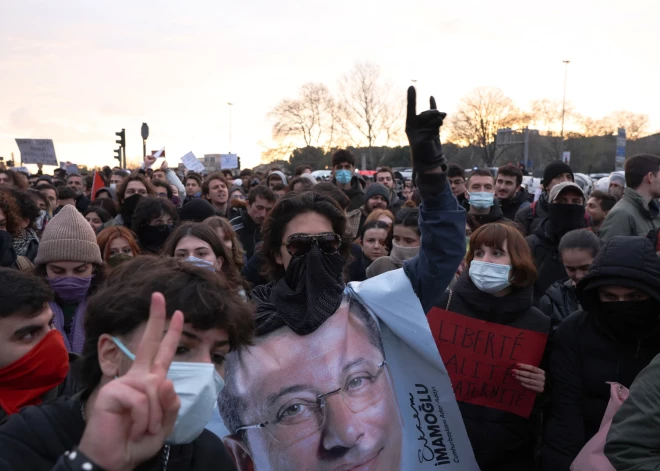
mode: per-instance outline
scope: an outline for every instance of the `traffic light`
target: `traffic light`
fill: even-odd
[[[126,144],[125,133],[125,129],[123,129],[119,132],[114,133],[120,138],[114,142],[120,145],[120,149],[114,150],[117,155],[113,158],[119,159],[119,166],[125,169]],[[122,150],[123,152],[123,162],[122,159]]]

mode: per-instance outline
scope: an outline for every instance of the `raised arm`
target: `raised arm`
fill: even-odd
[[[464,211],[453,196],[446,182],[446,160],[443,155],[439,137],[439,130],[446,115],[437,110],[435,99],[431,97],[429,110],[416,115],[416,93],[414,87],[409,87],[408,92],[408,102],[406,124],[406,132],[410,144],[413,168],[418,174],[417,183],[422,201],[419,224],[422,241],[419,255],[405,264],[404,269],[426,313],[447,287],[465,254],[465,230],[466,216]]]

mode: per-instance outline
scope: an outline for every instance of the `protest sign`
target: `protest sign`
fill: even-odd
[[[65,170],[68,175],[75,174],[79,174],[79,169],[77,165],[72,163],[68,161],[64,162],[60,162],[60,168],[64,170]]]
[[[238,158],[237,154],[220,154],[221,166],[222,169],[234,169],[238,168]]]
[[[184,165],[186,169],[200,173],[204,172],[205,168],[203,164],[199,162],[192,152],[190,152],[185,155],[181,157],[181,160]]]
[[[58,164],[53,143],[53,141],[49,139],[22,139],[16,138],[15,140],[19,148],[21,155],[21,160],[23,164],[40,164],[57,166]]]
[[[426,316],[440,354],[452,382],[456,400],[473,404],[507,411],[527,418],[531,413],[536,394],[525,388],[512,375],[512,371],[519,363],[539,366],[546,345],[547,335],[542,333],[489,322],[454,313],[440,308],[433,308]]]
[[[165,157],[165,146],[158,151],[151,151],[152,156],[156,159],[160,158],[161,157]]]

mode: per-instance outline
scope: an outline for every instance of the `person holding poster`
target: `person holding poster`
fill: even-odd
[[[653,244],[647,238],[618,236],[609,240],[595,258],[589,272],[577,285],[577,296],[582,309],[568,316],[556,331],[549,369],[552,388],[552,403],[546,426],[542,457],[544,469],[555,471],[567,471],[578,453],[599,429],[610,398],[610,386],[606,382],[616,382],[629,389],[637,376],[660,351],[660,262]]]
[[[263,228],[263,260],[276,282],[254,288],[251,295],[257,307],[255,344],[227,355],[226,384],[217,404],[229,434],[224,441],[240,470],[340,470],[359,469],[421,471],[436,469],[468,471],[478,470],[451,387],[424,314],[448,285],[465,252],[465,213],[458,205],[446,181],[446,164],[439,141],[439,128],[446,114],[438,112],[431,97],[431,109],[418,116],[415,111],[415,90],[411,87],[408,93],[408,116],[406,127],[423,202],[419,213],[422,244],[419,255],[406,263],[403,268],[361,283],[343,284],[343,273],[350,250],[351,239],[346,237],[346,215],[337,202],[327,195],[314,191],[287,194],[277,202]]]
[[[442,358],[449,373],[467,431],[481,471],[512,470],[526,471],[534,469],[535,431],[539,424],[534,414],[530,419],[530,412],[536,395],[545,392],[545,372],[538,367],[550,327],[550,319],[533,306],[533,288],[536,272],[529,248],[520,232],[511,224],[493,223],[482,226],[471,235],[466,260],[467,266],[453,288],[442,296],[437,305],[443,312],[432,310],[428,316]],[[476,325],[464,317],[478,319],[483,325]],[[497,329],[493,324],[508,326],[509,330]],[[524,360],[536,356],[535,360]],[[536,350],[535,356],[529,350]]]

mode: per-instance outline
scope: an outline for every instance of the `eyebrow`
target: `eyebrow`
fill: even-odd
[[[72,269],[76,270],[87,265],[89,263],[82,263],[82,264],[75,267]],[[66,269],[62,267],[55,264],[52,264],[52,267],[58,269],[62,270],[66,270]]]
[[[18,329],[12,334],[12,338],[17,338],[22,336],[28,333],[33,332],[37,330],[42,328],[44,326],[40,325],[31,324],[22,327]],[[49,325],[54,319],[55,318],[55,314],[53,313],[50,318],[48,322]]]
[[[182,336],[184,336],[189,339],[197,341],[201,341],[202,339],[197,335],[191,332],[184,330],[182,332]],[[230,344],[229,340],[225,340],[221,341],[218,341],[213,344],[213,348],[220,347]]]

